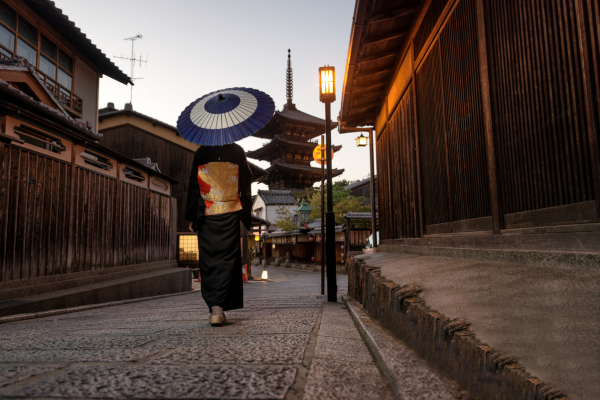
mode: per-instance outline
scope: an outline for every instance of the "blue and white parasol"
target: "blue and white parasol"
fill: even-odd
[[[177,128],[181,136],[187,140],[203,146],[219,146],[232,143],[254,134],[268,123],[275,111],[275,104],[271,97],[262,91],[249,88],[230,88],[210,93],[192,102],[181,114],[177,123]]]

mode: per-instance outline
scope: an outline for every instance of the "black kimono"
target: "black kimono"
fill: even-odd
[[[196,151],[191,169],[185,218],[193,223],[193,230],[198,232],[199,260],[202,296],[211,310],[213,306],[222,307],[224,311],[243,307],[242,264],[240,241],[240,220],[248,230],[251,223],[251,172],[243,149],[237,143],[216,147],[203,146]]]

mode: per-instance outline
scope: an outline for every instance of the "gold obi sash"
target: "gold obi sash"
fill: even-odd
[[[214,215],[227,213],[237,211],[242,209],[242,207],[238,192],[239,165],[228,162],[212,162],[198,167],[198,181],[200,189],[200,193],[206,205],[205,215]]]

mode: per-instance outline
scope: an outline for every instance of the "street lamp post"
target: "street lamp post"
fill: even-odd
[[[326,250],[327,272],[327,297],[329,302],[337,302],[336,264],[335,249],[335,215],[333,211],[332,177],[331,142],[331,102],[335,101],[336,97],[335,84],[335,68],[330,66],[319,67],[319,79],[320,101],[325,103],[326,137],[327,177],[327,202],[326,225]]]

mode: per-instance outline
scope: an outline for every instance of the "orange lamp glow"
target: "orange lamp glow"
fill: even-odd
[[[361,134],[360,136],[356,138],[357,146],[359,147],[363,147],[367,145],[368,143],[368,138],[364,136]]]
[[[330,66],[327,66],[319,68],[319,79],[320,101],[326,103],[332,102],[336,99],[335,76],[335,68]]]
[[[326,146],[322,145],[318,145],[314,150],[313,153],[313,157],[315,161],[319,164],[323,163],[323,164],[327,165],[326,152]],[[334,152],[332,148],[331,153],[331,158],[332,160],[334,156]]]

